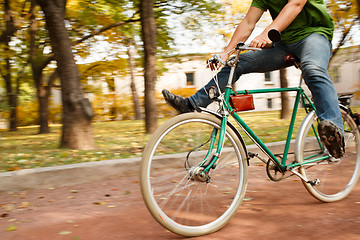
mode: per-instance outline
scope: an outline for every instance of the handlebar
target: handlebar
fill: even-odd
[[[268,49],[273,48],[275,43],[280,41],[281,39],[281,34],[278,30],[274,29],[272,29],[268,32],[268,36],[272,43],[268,43],[265,47],[261,48],[257,48],[251,47],[248,45],[243,44],[245,43],[239,42],[237,45],[235,49],[238,50],[255,50]]]
[[[261,48],[250,47],[248,44],[244,44],[243,42],[239,42],[236,47],[236,56],[234,60],[230,62],[226,63],[230,66],[233,66],[234,63],[237,63],[240,55],[241,51],[249,50],[258,51],[256,50],[268,49],[273,48],[275,43],[280,41],[281,39],[281,34],[278,30],[274,29],[272,29],[268,32],[268,36],[272,43],[268,43],[265,47]]]
[[[236,52],[236,56],[234,60],[229,60],[231,61],[224,62],[219,54],[216,54],[212,56],[212,58],[207,60],[208,66],[210,66],[211,70],[213,70],[217,69],[217,63],[221,63],[223,65],[228,65],[231,67],[235,66],[235,64],[237,64],[241,52],[247,50],[258,51],[256,50],[268,49],[273,48],[275,43],[281,40],[281,34],[278,30],[274,29],[271,29],[268,34],[269,39],[273,42],[272,43],[268,43],[265,47],[261,48],[250,47],[250,45],[246,45],[242,42],[239,42],[235,48]]]

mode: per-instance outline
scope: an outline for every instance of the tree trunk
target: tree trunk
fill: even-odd
[[[129,65],[131,82],[130,86],[131,88],[133,101],[134,107],[135,116],[135,120],[141,120],[143,117],[141,111],[139,97],[137,93],[137,90],[135,82],[135,68],[134,64],[133,53],[131,49],[131,44],[129,44],[127,49],[127,53],[129,58]]]
[[[94,149],[94,142],[93,138],[91,120],[93,116],[93,112],[88,99],[84,98],[80,82],[79,72],[75,63],[69,38],[65,25],[64,17],[66,2],[66,0],[37,0],[44,13],[54,55],[57,62],[57,69],[60,79],[62,92],[63,114],[63,123],[61,143],[61,147],[69,147],[75,149],[80,149],[84,150],[89,149]]]
[[[35,0],[31,0],[31,6],[30,13],[31,11],[30,20],[30,33],[29,31],[30,38],[29,57],[29,61],[31,65],[33,78],[36,90],[37,90],[37,94],[39,105],[39,110],[38,108],[39,116],[39,123],[40,127],[39,130],[39,134],[49,133],[50,131],[48,123],[49,107],[48,105],[49,93],[43,83],[43,65],[40,57],[36,55],[37,49],[35,40],[38,28],[37,30],[37,23],[35,13],[36,15],[36,9],[35,11],[36,4]]]
[[[144,70],[145,92],[145,127],[147,133],[152,133],[156,130],[157,126],[156,97],[155,99],[155,87],[157,75],[156,68],[156,26],[154,13],[153,9],[154,5],[154,0],[141,0],[140,3],[140,11],[142,31],[142,38],[144,46]]]
[[[36,65],[36,60],[32,59],[31,58],[30,62],[32,66],[32,73],[35,85],[37,92],[37,96],[39,104],[38,112],[39,114],[39,134],[45,134],[50,132],[49,124],[48,123],[49,109],[49,105],[48,100],[49,102],[50,89],[49,91],[45,85],[44,87],[42,81],[43,83],[42,77],[43,79],[42,70],[37,66]]]
[[[289,92],[281,92],[281,106],[282,104],[281,113],[281,119],[289,119],[291,116],[291,110],[290,105]],[[287,88],[288,86],[287,76],[287,72],[286,68],[282,68],[284,69],[280,69],[280,87],[283,88]]]
[[[49,92],[45,90],[47,89],[42,88],[41,90],[40,88],[40,93],[38,94],[39,106],[39,123],[40,127],[39,130],[39,134],[41,134],[50,133],[49,122]]]
[[[18,122],[17,121],[17,97],[18,97],[16,92],[13,88],[12,83],[11,72],[10,59],[6,57],[6,69],[7,73],[4,77],[6,84],[7,95],[10,114],[9,119],[9,131],[17,131]]]
[[[11,73],[11,69],[10,58],[6,56],[5,60],[6,64],[6,73],[3,77],[5,81],[6,85],[6,89],[10,114],[9,119],[9,131],[17,131],[17,124],[18,126],[17,119],[17,96],[16,92],[13,87]],[[9,51],[9,47],[7,42],[5,49],[7,49],[4,51]]]
[[[17,117],[17,92],[14,88],[12,82],[10,56],[10,54],[6,54],[5,61],[5,73],[3,77],[5,81],[9,108],[10,112],[9,123],[9,131],[17,131],[17,124],[18,126]],[[9,52],[10,50],[9,44],[11,40],[11,38],[15,32],[16,26],[15,28],[14,20],[12,16],[11,11],[9,0],[5,0],[4,2],[5,24],[6,26],[4,38],[2,40],[5,46],[5,52]],[[15,88],[17,89],[20,87],[18,86]]]

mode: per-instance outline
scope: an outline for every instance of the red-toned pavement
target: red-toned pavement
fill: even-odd
[[[140,194],[138,177],[134,175],[111,180],[74,185],[70,187],[60,187],[52,189],[32,190],[24,192],[4,193],[0,194],[0,239],[33,240],[57,239],[76,240],[138,239],[182,239],[184,238],[169,232],[158,224],[147,211]],[[252,165],[249,169],[249,179],[248,190],[243,203],[235,217],[224,228],[217,232],[197,239],[277,239],[314,239],[318,240],[327,239],[345,240],[360,239],[360,183],[349,197],[339,202],[327,204],[319,202],[309,195],[299,180],[295,177],[276,183],[267,180],[264,166]]]

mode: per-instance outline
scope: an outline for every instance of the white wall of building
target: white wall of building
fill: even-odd
[[[360,89],[360,61],[356,61],[358,62],[347,62],[338,67],[338,82],[334,81],[334,85],[336,88],[338,93],[348,93],[352,92],[357,91]]]

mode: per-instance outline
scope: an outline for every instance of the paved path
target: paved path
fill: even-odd
[[[0,194],[0,240],[12,239],[21,240],[54,240],[58,239],[75,240],[139,239],[183,239],[182,237],[169,232],[158,224],[151,216],[143,203],[139,188],[138,178],[136,174],[109,180],[103,180],[69,186]],[[321,203],[310,196],[297,178],[293,177],[278,183],[267,180],[264,167],[259,164],[249,167],[249,180],[248,191],[245,197],[246,200],[230,223],[218,232],[196,239],[245,239],[249,240],[274,239],[278,240],[285,239],[307,239],[326,240],[333,239],[340,240],[360,239],[360,183],[349,197],[342,201],[329,204]]]

